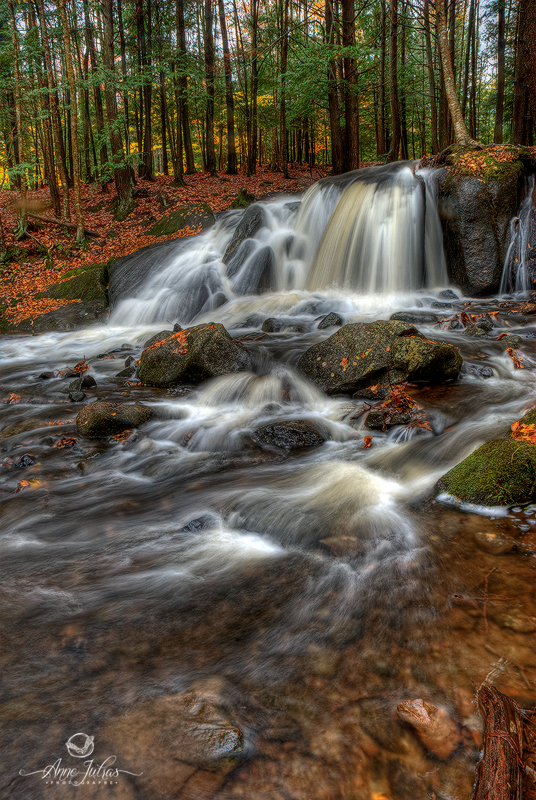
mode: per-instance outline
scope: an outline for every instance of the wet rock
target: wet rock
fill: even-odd
[[[401,425],[408,424],[411,420],[411,413],[402,411],[384,409],[380,410],[379,409],[370,411],[367,416],[364,425],[369,429],[380,429],[384,427],[392,427],[396,425]]]
[[[173,327],[173,333],[175,333],[179,332],[183,330],[182,326],[178,323],[175,323]]]
[[[488,315],[480,319],[476,324],[488,333],[489,333],[493,330],[494,326],[492,319]]]
[[[183,527],[179,529],[178,533],[196,533],[202,530],[212,528],[217,525],[218,521],[214,515],[206,514],[198,518],[192,520]]]
[[[101,438],[110,436],[130,428],[136,428],[150,419],[153,414],[152,409],[139,403],[132,404],[121,404],[98,401],[85,406],[78,414],[76,420],[76,428],[78,433],[89,438]]]
[[[129,366],[117,373],[115,377],[124,378],[130,378],[136,376],[136,374],[137,370],[135,366]]]
[[[32,454],[26,453],[14,460],[14,466],[20,469],[24,469],[29,467],[35,464],[35,458]]]
[[[397,708],[398,717],[411,726],[415,731],[421,742],[427,750],[443,760],[447,759],[456,750],[462,739],[460,730],[445,708],[435,706],[431,703],[418,699],[399,704]]]
[[[233,289],[236,294],[246,295],[249,294],[261,294],[271,290],[276,286],[275,265],[275,255],[271,247],[265,246],[258,249],[251,258],[246,271],[240,272],[233,283]]]
[[[479,365],[475,364],[464,363],[462,370],[463,374],[472,374],[484,379],[492,378],[494,375],[493,369],[488,366]]]
[[[410,311],[406,312],[397,312],[390,317],[390,320],[396,320],[409,323],[424,324],[434,324],[439,321],[439,317],[435,314],[429,312]]]
[[[252,341],[256,341],[269,338],[266,333],[261,333],[253,331],[253,332],[248,333],[235,338],[237,338],[243,342]]]
[[[483,171],[478,176],[463,174],[463,170],[450,172],[446,175],[440,201],[439,209],[443,230],[443,238],[448,271],[452,280],[466,295],[477,296],[489,294],[498,290],[509,240],[508,229],[510,221],[518,211],[518,180],[524,168],[520,160],[506,164],[496,163]]]
[[[321,319],[318,325],[318,329],[321,330],[326,329],[330,327],[339,326],[343,325],[343,320],[340,315],[332,311]]]
[[[135,361],[134,357],[132,356],[128,356],[125,360],[124,364],[125,368],[126,368],[133,365]]]
[[[453,308],[451,303],[435,301],[432,301],[431,306],[432,308],[441,309],[449,309]]]
[[[38,377],[39,380],[48,380],[53,378],[56,377],[54,372],[52,371],[47,371],[39,374]]]
[[[245,188],[241,188],[233,201],[228,208],[233,209],[239,209],[244,208],[252,203],[254,203],[255,199],[254,195],[248,193]]]
[[[229,244],[222,260],[225,265],[230,265],[231,260],[238,249],[246,239],[251,239],[258,231],[263,226],[265,218],[262,206],[256,204],[248,207],[241,218]]]
[[[162,330],[148,339],[144,344],[143,347],[145,349],[153,345],[154,343],[163,341],[173,335],[173,331],[169,330]]]
[[[167,236],[178,232],[186,227],[197,232],[204,231],[213,225],[215,220],[212,210],[208,203],[203,202],[199,203],[189,203],[184,205],[167,215],[148,229],[147,234],[154,236]]]
[[[77,378],[69,384],[68,389],[71,391],[79,391],[96,388],[97,387],[97,383],[94,377],[90,375],[84,374]]]
[[[501,340],[501,342],[504,348],[514,348],[518,347],[523,344],[523,340],[521,336],[512,334]]]
[[[24,420],[10,425],[4,428],[0,433],[0,440],[38,429],[46,426],[46,421],[38,418],[31,418],[33,419]]]
[[[350,536],[332,536],[319,540],[320,544],[324,545],[331,553],[338,557],[343,557],[355,555],[361,551],[362,546],[356,537]]]
[[[463,502],[487,506],[507,506],[515,504],[529,502],[536,499],[536,447],[525,442],[506,438],[493,440],[484,444],[439,479],[435,487],[437,492],[445,491]]]
[[[500,533],[496,532],[475,532],[473,535],[474,540],[478,547],[485,552],[495,555],[499,555],[510,552],[514,549],[516,545],[515,541]]]
[[[306,351],[298,361],[298,368],[320,388],[328,394],[353,393],[377,383],[397,383],[407,380],[437,382],[456,378],[463,363],[462,358],[456,348],[447,344],[426,339],[417,329],[398,320],[381,320],[371,323],[358,323],[346,325],[327,339]]]
[[[353,395],[352,399],[369,399],[374,401],[383,400],[390,394],[391,387],[387,384],[381,384],[373,387],[372,389],[368,387],[360,389]]]
[[[519,420],[520,424],[529,425],[536,425],[536,406],[527,411]]]
[[[280,331],[283,327],[283,323],[279,320],[275,318],[268,318],[263,321],[261,328],[261,331],[268,333],[272,333]]]
[[[439,299],[440,298],[446,300],[458,300],[459,298],[457,294],[453,291],[450,289],[440,291],[437,295]]]
[[[188,328],[171,336],[160,344],[156,343],[144,350],[141,356],[138,375],[143,384],[155,386],[170,387],[183,383],[198,383],[210,378],[251,369],[251,360],[249,354],[241,343],[233,339],[221,324],[208,323]]]
[[[290,450],[306,447],[317,447],[324,443],[328,438],[326,434],[319,430],[318,426],[309,420],[289,420],[265,425],[256,429],[253,435],[254,440],[268,446]]]
[[[70,392],[68,396],[73,402],[80,402],[84,400],[86,396],[85,392],[75,390],[75,391]]]
[[[359,703],[359,717],[360,725],[367,734],[384,749],[394,753],[405,752],[405,747],[403,741],[404,732],[393,711],[390,703],[382,698],[366,698]]]
[[[212,796],[230,772],[235,768],[243,751],[243,734],[222,694],[223,685],[218,682],[207,680],[184,693],[156,698],[143,703],[126,714],[113,720],[104,730],[103,737],[120,763],[136,774],[135,780],[143,797],[173,797],[206,799]]]
[[[466,327],[464,331],[463,335],[467,337],[483,337],[487,336],[487,332],[484,328],[479,325],[475,324],[471,324]]]

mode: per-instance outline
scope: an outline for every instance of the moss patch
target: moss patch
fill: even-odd
[[[191,234],[197,234],[214,224],[214,217],[211,209],[208,203],[189,203],[172,212],[150,227],[147,233],[153,236],[165,236],[174,234],[184,229],[188,229]]]
[[[536,447],[527,443],[510,439],[497,439],[486,443],[472,453],[440,479],[436,485],[437,492],[446,491],[463,502],[487,506],[507,506],[536,500]]]
[[[85,268],[80,268],[66,273],[63,277],[68,279],[50,286],[46,291],[35,296],[39,298],[47,298],[73,300],[80,300],[84,302],[97,301],[107,304],[106,280],[107,276],[108,264],[95,264]]]

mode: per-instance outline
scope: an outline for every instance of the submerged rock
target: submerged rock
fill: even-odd
[[[487,336],[487,330],[480,325],[475,324],[471,324],[464,330],[463,335],[467,337],[483,337]]]
[[[247,239],[251,239],[258,231],[263,226],[265,218],[264,211],[261,205],[256,204],[248,207],[241,218],[236,228],[222,260],[225,265],[230,265],[231,260],[239,248]],[[238,267],[229,273],[231,275],[238,271]]]
[[[390,320],[396,320],[408,323],[425,324],[434,324],[439,321],[439,317],[435,314],[429,312],[410,311],[406,312],[397,312],[390,317]]]
[[[182,694],[169,695],[146,701],[126,714],[115,719],[106,727],[103,737],[121,764],[135,774],[135,781],[141,791],[140,796],[155,798],[210,798],[236,766],[243,751],[243,732],[233,718],[233,713],[221,694],[222,686],[214,679],[209,679]]]
[[[445,708],[438,707],[421,699],[398,704],[397,711],[399,718],[408,723],[415,731],[418,737],[426,749],[441,759],[445,760],[456,750],[462,739],[460,730]]]
[[[208,323],[189,328],[172,335],[160,342],[156,342],[144,350],[141,356],[138,376],[143,384],[164,387],[171,387],[183,383],[199,383],[207,379],[250,369],[251,361],[248,351],[239,341],[233,340],[222,324]]]
[[[329,338],[306,351],[298,361],[298,368],[321,389],[329,394],[354,392],[378,383],[398,383],[406,380],[438,382],[456,378],[464,361],[456,348],[449,344],[428,340],[414,327],[395,320],[380,320],[372,323],[357,323],[344,326]]]
[[[536,447],[523,441],[503,438],[493,440],[484,444],[439,479],[436,485],[436,492],[445,491],[463,502],[487,506],[507,506],[536,500]]]
[[[315,424],[309,420],[304,419],[302,420],[296,420],[282,421],[262,426],[254,431],[254,439],[263,444],[288,450],[296,449],[304,447],[314,447],[319,446],[325,442],[328,438],[325,433],[321,432]]]
[[[85,406],[78,414],[76,420],[76,426],[78,434],[91,438],[104,438],[121,432],[129,428],[135,428],[148,421],[153,415],[152,409],[139,403],[131,405],[98,401]]]

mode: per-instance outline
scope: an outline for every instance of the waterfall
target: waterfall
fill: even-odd
[[[518,294],[523,294],[529,292],[531,288],[531,279],[530,262],[533,255],[531,244],[531,228],[536,226],[536,222],[533,216],[533,195],[535,184],[535,178],[534,174],[526,178],[525,196],[520,208],[519,215],[512,218],[509,229],[510,243],[506,253],[500,287],[500,294],[511,292]]]
[[[113,311],[111,322],[116,325],[179,321],[183,325],[239,297],[277,292],[305,291],[316,292],[334,287],[358,294],[388,294],[449,285],[437,208],[433,170],[418,170],[418,162],[399,162],[383,166],[364,168],[344,175],[323,179],[308,190],[300,203],[294,198],[285,197],[257,204],[245,212],[225,214],[212,229],[178,248],[176,256],[147,278],[135,296],[122,300]],[[250,225],[242,224],[245,235],[237,240],[236,233],[249,212]],[[227,257],[229,247],[233,257]]]

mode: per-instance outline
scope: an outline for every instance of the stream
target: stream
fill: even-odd
[[[299,203],[292,196],[262,203],[262,225],[225,259],[242,211],[223,214],[213,229],[180,245],[132,294],[116,302],[107,324],[71,332],[3,337],[0,453],[2,516],[1,656],[3,749],[0,800],[214,798],[218,800],[470,800],[482,739],[482,725],[474,698],[485,679],[525,708],[533,707],[536,675],[534,598],[535,506],[486,509],[461,505],[432,491],[437,479],[481,444],[504,433],[533,403],[535,318],[520,312],[519,294],[483,299],[465,297],[448,282],[431,175],[406,164],[319,182]],[[303,352],[338,329],[317,327],[323,316],[334,311],[346,324],[384,319],[399,311],[416,314],[415,326],[428,337],[456,345],[465,361],[457,382],[409,385],[406,390],[424,411],[429,428],[398,425],[384,432],[364,428],[363,397],[325,396],[295,368]],[[194,385],[160,390],[117,375],[158,331],[193,322],[218,322],[249,348],[254,369]],[[137,430],[106,440],[86,439],[75,432],[76,413],[91,400],[143,403],[155,409],[153,418]],[[419,699],[445,710],[458,731],[448,755],[426,747],[397,713],[397,705]],[[321,426],[329,439],[322,445],[292,452],[255,446],[251,435],[261,424],[294,418]],[[448,320],[462,312],[491,315],[494,330],[486,337],[470,338]],[[97,384],[80,403],[69,399],[69,370],[85,359]],[[501,334],[518,335],[523,369],[515,369]],[[267,318],[274,320],[272,333],[260,332]],[[64,747],[74,735],[81,752]]]

